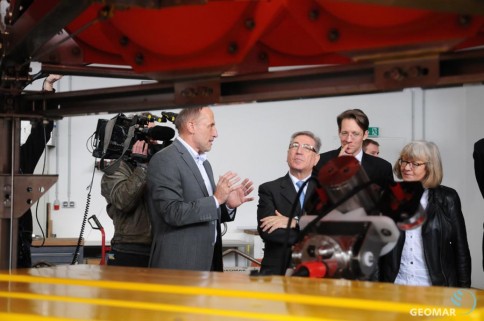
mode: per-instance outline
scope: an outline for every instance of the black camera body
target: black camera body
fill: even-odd
[[[146,115],[136,115],[129,117],[123,114],[118,115],[109,120],[99,118],[94,136],[94,148],[91,156],[104,160],[129,159],[132,157],[132,148],[135,142],[142,140],[149,142],[150,139],[164,142],[161,144],[153,145],[153,153],[167,146],[171,143],[171,139],[175,136],[175,132],[172,128],[164,126],[157,126],[150,128],[144,128],[148,123],[153,121],[162,122],[167,122],[167,120],[174,122],[177,114],[173,113],[162,113],[162,117],[156,117],[150,114]]]

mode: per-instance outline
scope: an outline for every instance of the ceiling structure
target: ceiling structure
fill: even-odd
[[[484,80],[484,22],[484,2],[477,0],[350,0],[346,1],[324,0],[101,0],[10,0],[2,35],[1,90],[4,94],[1,115],[33,115],[58,117],[108,111],[112,112],[176,108],[193,105],[276,100],[380,92],[412,87],[429,88],[479,82]],[[35,79],[49,73],[84,76],[147,79],[155,81],[134,86],[66,92],[51,95],[24,92],[25,86]],[[42,72],[37,75],[29,74],[30,62],[42,63]]]

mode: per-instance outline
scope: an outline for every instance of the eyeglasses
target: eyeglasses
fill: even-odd
[[[293,149],[297,150],[300,146],[301,147],[306,151],[311,151],[315,153],[317,153],[316,149],[311,145],[307,144],[301,144],[297,142],[294,142],[289,145],[289,149]]]
[[[360,138],[358,137],[362,136],[362,132],[348,132],[344,131],[339,133],[339,136],[343,138],[348,138],[346,137],[351,136],[353,138]]]
[[[416,162],[408,161],[401,159],[398,160],[400,166],[404,168],[408,165],[409,165],[410,169],[417,168],[423,165],[425,165],[429,162],[420,162],[422,163]]]

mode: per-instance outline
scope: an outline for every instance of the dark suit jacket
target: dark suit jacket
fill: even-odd
[[[468,244],[466,229],[459,196],[454,189],[441,185],[429,190],[428,204],[426,209],[427,217],[421,231],[424,254],[424,260],[427,267],[432,285],[437,286],[464,287],[471,287],[471,257]],[[402,259],[402,254],[405,242],[406,233],[401,231],[397,245],[388,253],[379,259],[379,280],[393,283],[397,277]]]
[[[394,182],[393,174],[392,165],[387,161],[381,158],[377,157],[364,153],[363,153],[361,165],[369,177],[370,181],[383,181]],[[340,148],[335,150],[330,151],[320,154],[320,159],[316,167],[317,172],[330,160],[339,156]]]
[[[220,222],[233,220],[235,213],[231,217],[228,213],[226,206],[222,204],[217,209],[214,197],[209,195],[203,179],[197,166],[191,154],[179,140],[175,140],[172,144],[154,155],[149,163],[148,172],[149,206],[153,232],[153,242],[150,261],[150,266],[159,268],[207,271],[223,271],[222,256],[222,247]],[[214,191],[216,186],[213,177],[212,169],[208,161],[204,161],[204,165]],[[217,238],[214,245],[215,228],[217,231]]]
[[[484,198],[484,139],[481,139],[474,144],[474,150],[473,154],[474,162],[475,176],[481,193]],[[482,249],[483,259],[482,264],[484,270],[484,236],[483,234]]]
[[[473,154],[474,162],[475,176],[481,193],[484,198],[484,139],[481,139],[474,144],[474,150]]]
[[[22,174],[33,174],[37,164],[44,151],[46,143],[50,140],[52,129],[53,131],[53,122],[49,121],[47,125],[43,125],[41,121],[32,126],[31,131],[26,141],[20,148],[20,154],[19,158],[20,164],[20,170]],[[31,250],[33,227],[33,222],[31,209],[29,209],[19,218],[18,227],[18,243],[17,268],[30,268],[32,264],[31,259]]]
[[[265,243],[264,254],[260,271],[263,274],[283,274],[287,268],[290,260],[290,248],[296,241],[300,229],[290,229],[289,237],[286,248],[284,247],[287,237],[287,229],[277,229],[271,233],[263,232],[260,226],[260,220],[266,217],[274,215],[276,210],[289,218],[293,204],[297,200],[296,216],[301,216],[301,207],[297,198],[297,192],[288,174],[273,181],[267,182],[259,186],[259,200],[257,214],[259,234]],[[315,183],[310,180],[305,196],[305,200],[308,200],[315,188]],[[285,260],[286,264],[282,267],[283,257],[285,249],[287,249],[287,257]]]

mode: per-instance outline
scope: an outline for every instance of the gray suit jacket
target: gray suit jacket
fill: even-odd
[[[151,251],[150,266],[159,268],[208,271],[213,270],[222,270],[220,222],[233,219],[229,217],[225,206],[223,204],[217,209],[214,197],[209,195],[203,179],[197,166],[191,154],[179,140],[175,140],[172,144],[154,155],[149,163],[148,172],[149,205],[153,232],[153,242]],[[215,185],[211,165],[206,161],[204,165],[214,191]],[[215,242],[215,230],[217,230],[217,242]]]

